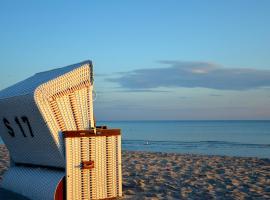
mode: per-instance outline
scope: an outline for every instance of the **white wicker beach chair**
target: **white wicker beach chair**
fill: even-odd
[[[103,127],[95,127],[93,112],[93,102],[92,98],[93,82],[93,74],[91,61],[87,61],[57,69],[45,72],[39,73],[0,92],[0,135],[8,149],[13,163],[10,168],[5,174],[1,186],[5,189],[21,194],[33,200],[62,199],[74,200],[87,199],[97,199],[116,198],[122,196],[121,148],[121,140],[120,129],[107,129]]]

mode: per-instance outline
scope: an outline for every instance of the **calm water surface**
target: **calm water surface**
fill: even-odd
[[[263,158],[270,158],[270,121],[119,121],[115,122],[107,121],[102,121],[97,124],[105,124],[113,128],[122,128],[123,149],[128,150],[150,151],[167,152],[190,153],[195,153],[213,155],[246,156],[253,156]]]

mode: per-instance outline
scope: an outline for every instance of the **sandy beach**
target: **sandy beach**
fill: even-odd
[[[207,156],[188,154],[160,153],[139,152],[123,151],[123,191],[124,195],[123,199],[270,199],[270,159],[247,158],[220,156]],[[8,152],[4,145],[0,145],[0,180],[4,172],[8,167],[9,163]]]
[[[270,160],[266,160],[254,158],[226,157],[220,156],[209,156],[182,154],[162,153],[131,152],[123,152],[123,175],[124,179],[123,183],[125,198],[128,199],[270,199]]]

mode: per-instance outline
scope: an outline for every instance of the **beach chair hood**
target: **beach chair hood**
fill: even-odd
[[[60,131],[71,130],[82,130],[89,129],[94,126],[93,113],[92,93],[93,85],[93,74],[91,61],[86,61],[72,65],[44,72],[38,73],[31,77],[12,86],[0,91],[0,135],[9,150],[12,160],[17,163],[65,168],[65,161]]]

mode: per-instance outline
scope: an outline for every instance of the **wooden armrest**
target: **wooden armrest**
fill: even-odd
[[[91,137],[108,136],[112,136],[121,135],[121,130],[119,129],[96,129],[96,134],[94,130],[79,130],[63,131],[63,134],[64,138],[79,137]]]

